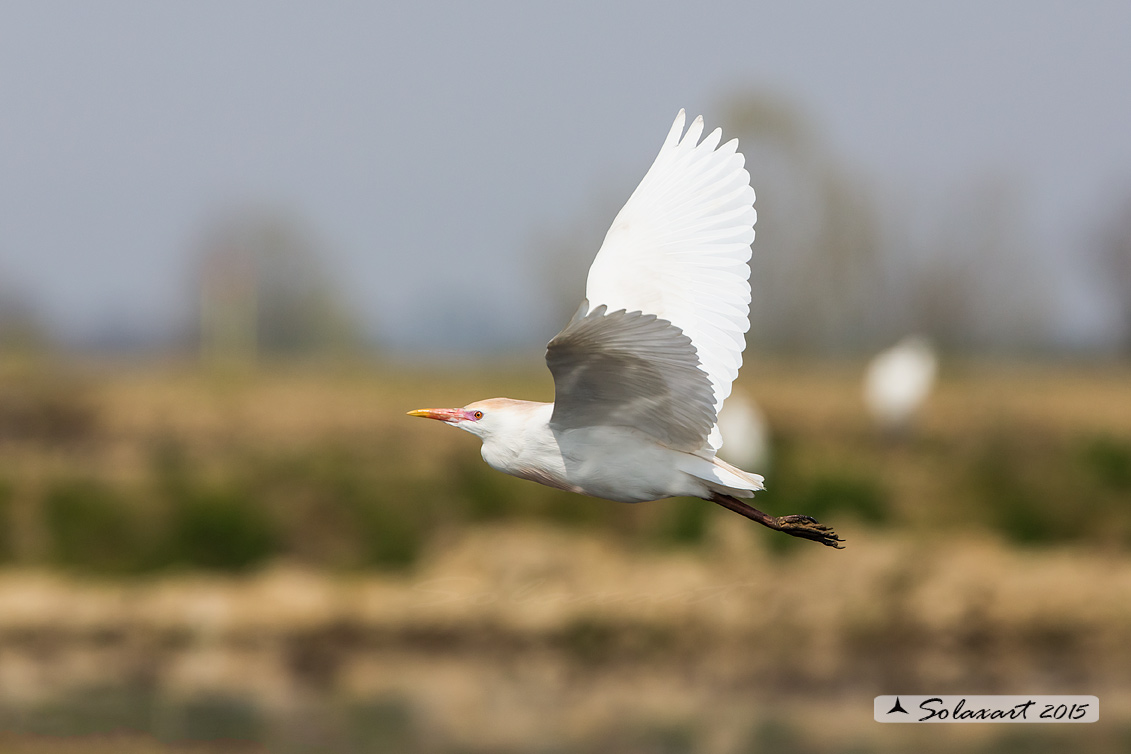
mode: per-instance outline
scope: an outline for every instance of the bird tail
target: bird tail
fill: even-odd
[[[688,455],[683,456],[687,460],[681,466],[681,470],[703,482],[713,491],[741,498],[753,497],[755,492],[764,489],[764,478],[760,475],[742,470],[714,456]]]

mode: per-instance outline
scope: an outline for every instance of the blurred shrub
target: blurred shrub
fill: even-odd
[[[463,503],[463,511],[467,519],[473,521],[488,521],[513,516],[523,507],[521,498],[512,494],[513,488],[506,481],[506,477],[488,466],[478,454],[461,453],[454,458],[451,466],[459,493]]]
[[[433,513],[439,495],[425,485],[399,482],[395,470],[374,466],[371,459],[355,451],[329,446],[265,457],[243,452],[234,453],[228,479],[220,484],[203,485],[199,480],[203,473],[175,443],[165,443],[154,457],[154,469],[161,488],[171,502],[170,549],[178,563],[227,570],[243,570],[280,555],[327,568],[403,568],[416,562],[427,537],[436,528]]]
[[[772,455],[776,460],[773,475],[767,479],[767,489],[757,494],[755,500],[766,504],[765,510],[775,515],[802,514],[817,518],[847,514],[872,524],[884,524],[890,520],[890,494],[877,475],[871,475],[865,466],[846,471],[838,467],[829,468],[823,464],[814,467],[801,461],[801,449],[796,439],[779,433],[774,438]]]
[[[493,469],[485,463],[478,452],[454,452],[446,463],[451,499],[446,502],[451,514],[460,520],[473,523],[522,518],[540,518],[566,524],[579,522],[573,511],[565,510],[550,500],[558,491],[505,475]]]
[[[277,551],[277,537],[272,523],[253,498],[238,486],[192,489],[174,500],[168,525],[166,557],[170,563],[217,570],[240,571],[259,565]]]
[[[260,740],[263,736],[266,728],[266,721],[262,712],[250,699],[217,692],[191,697],[163,711],[162,722],[157,731],[157,738],[167,741],[227,742],[230,748],[232,742],[248,742]]]
[[[0,563],[10,562],[14,555],[13,550],[12,534],[13,528],[11,511],[12,487],[4,480],[0,478]]]
[[[1131,486],[1131,447],[1111,437],[1093,437],[1082,441],[1043,437],[1015,432],[1007,434],[1000,432],[985,439],[973,459],[971,476],[976,499],[983,517],[1010,540],[1020,544],[1048,544],[1078,541],[1117,543],[1131,541],[1131,510],[1125,493]]]
[[[49,555],[51,562],[66,567],[105,573],[135,571],[145,567],[148,560],[146,545],[141,534],[136,510],[115,490],[106,484],[90,480],[70,480],[57,483],[50,487],[44,498],[44,521],[49,541]]]
[[[16,731],[50,737],[54,740],[61,738],[102,736],[129,731],[144,731],[150,728],[154,715],[155,700],[152,691],[140,685],[115,686],[107,684],[91,686],[83,685],[56,695],[49,695],[16,712],[9,706],[0,709],[0,727],[7,733]]]
[[[775,754],[809,754],[817,749],[810,744],[795,723],[766,716],[758,721],[750,732],[747,746],[743,751],[753,753],[758,752],[775,752]]]
[[[206,481],[201,470],[193,467],[183,448],[172,438],[162,438],[155,446],[152,467],[160,495],[164,498],[168,513],[164,528],[160,565],[188,566],[215,570],[242,571],[263,563],[277,551],[278,539],[275,527],[249,484],[237,477]],[[232,457],[237,471],[245,467],[240,459]]]
[[[435,528],[434,512],[439,495],[426,484],[415,484],[401,478],[398,470],[375,466],[371,458],[353,449],[336,446],[314,448],[305,454],[263,460],[246,465],[255,472],[255,484],[271,510],[283,519],[283,553],[306,561],[337,568],[377,567],[382,568],[405,568],[417,561],[428,534]]]
[[[656,532],[656,537],[660,542],[678,545],[695,545],[703,543],[713,503],[696,498],[679,498],[664,502],[665,510]]]
[[[394,695],[384,695],[350,704],[346,712],[348,722],[350,751],[381,752],[413,752],[413,743],[420,735],[410,702]]]
[[[973,473],[975,490],[994,527],[1012,541],[1024,544],[1049,543],[1071,535],[1065,526],[1072,527],[1072,522],[1059,515],[1055,506],[1041,503],[1041,495],[1028,485],[1016,453],[1005,444],[998,440],[983,448],[974,464]]]
[[[792,497],[795,502],[790,502],[798,511],[819,518],[828,514],[842,513],[855,516],[865,522],[876,524],[887,523],[889,516],[888,496],[878,482],[862,477],[825,472],[803,483]]]
[[[1101,486],[1114,490],[1131,490],[1131,441],[1120,440],[1112,436],[1105,435],[1088,439],[1083,445],[1081,459],[1087,471]]]
[[[427,533],[426,525],[419,516],[407,515],[403,507],[389,504],[385,501],[375,500],[359,508],[362,525],[360,532],[363,537],[364,565],[368,565],[386,568],[403,568],[413,565],[421,554]]]

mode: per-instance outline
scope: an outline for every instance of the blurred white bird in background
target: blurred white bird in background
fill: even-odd
[[[755,401],[746,392],[734,391],[726,401],[718,416],[718,427],[725,442],[725,459],[736,466],[763,471],[767,469],[770,462],[770,449],[768,425],[764,415]]]
[[[723,441],[716,420],[740,367],[749,323],[749,264],[755,224],[754,193],[735,139],[720,146],[721,130],[716,129],[701,141],[703,120],[697,117],[684,134],[685,114],[681,109],[655,161],[612,224],[588,274],[585,299],[571,321],[548,345],[546,358],[555,383],[554,404],[497,398],[479,401],[460,408],[414,410],[408,414],[440,420],[480,437],[484,461],[499,471],[562,489],[624,503],[690,495],[712,501],[773,529],[835,547],[842,541],[831,529],[804,515],[771,516],[741,501],[763,488],[763,477],[734,467],[715,456]]]
[[[904,338],[895,345],[874,357],[867,366],[864,381],[864,399],[869,412],[879,428],[890,436],[899,437],[909,432],[922,406],[929,395],[935,380],[938,359],[929,341],[923,337],[912,335]]]

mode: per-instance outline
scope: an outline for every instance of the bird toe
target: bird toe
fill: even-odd
[[[795,514],[778,517],[779,530],[789,535],[807,539],[838,549],[843,549],[843,539],[836,535],[833,529],[820,523],[813,517],[800,514]]]

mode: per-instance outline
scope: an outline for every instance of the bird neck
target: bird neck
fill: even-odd
[[[549,423],[554,404],[527,401],[509,400],[504,410],[496,409],[493,413],[491,430],[481,435],[483,445],[482,454],[487,463],[500,470],[505,470],[522,461],[524,456],[554,440],[549,427]]]

